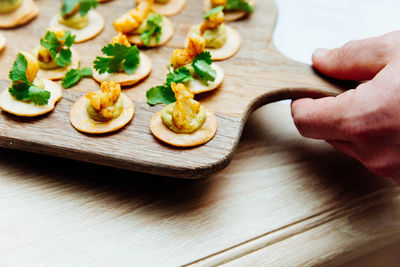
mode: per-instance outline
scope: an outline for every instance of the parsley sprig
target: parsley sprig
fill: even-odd
[[[156,86],[148,90],[146,94],[148,104],[153,106],[159,104],[168,104],[172,103],[176,101],[174,94],[171,88],[171,83],[186,83],[194,79],[190,71],[187,67],[181,67],[174,70],[170,66],[170,71],[167,75],[166,82],[165,84],[160,86]],[[210,52],[206,51],[201,53],[195,57],[191,66],[198,77],[208,86],[208,81],[215,81],[217,74],[215,70],[210,67],[213,62]]]
[[[109,73],[114,73],[118,72],[122,69],[124,71],[128,74],[133,74],[139,66],[140,60],[140,52],[136,45],[130,47],[116,43],[114,44],[110,44],[102,48],[102,53],[109,57],[100,57],[98,56],[94,62],[94,68],[101,74],[108,72]]]
[[[93,9],[97,7],[99,3],[98,0],[62,0],[62,5],[61,12],[62,16],[68,15],[69,14],[74,11],[75,7],[75,6],[79,4],[79,8],[78,10],[79,14],[83,17],[84,16],[93,8]]]
[[[64,67],[70,65],[72,62],[72,53],[70,48],[75,41],[75,35],[72,35],[70,31],[66,31],[64,36],[58,40],[56,33],[47,30],[45,37],[40,40],[40,45],[45,48],[49,50],[51,56],[56,62],[59,67]]]
[[[79,83],[82,78],[91,76],[93,71],[92,70],[91,68],[86,67],[82,69],[71,69],[67,72],[65,76],[62,80],[62,85],[65,89],[70,88]]]
[[[9,88],[9,92],[12,96],[18,100],[23,101],[32,101],[36,105],[45,105],[47,104],[51,94],[50,92],[43,89],[39,88],[29,81],[27,77],[26,72],[28,64],[27,60],[22,53],[18,53],[17,57],[10,71],[9,76],[12,82],[12,86]]]
[[[152,38],[155,37],[156,44],[157,43],[159,43],[162,32],[163,17],[159,14],[149,14],[148,18],[146,19],[144,29],[141,35],[140,34],[140,39],[146,47],[150,46]]]
[[[225,6],[225,10],[231,11],[232,10],[237,10],[244,11],[248,13],[250,13],[254,12],[254,7],[249,4],[248,1],[249,0],[228,0]]]

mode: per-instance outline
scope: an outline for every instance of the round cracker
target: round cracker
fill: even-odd
[[[36,17],[39,13],[39,9],[35,3],[31,0],[24,0],[20,7],[12,12],[0,14],[0,28],[11,28],[22,25],[30,21]]]
[[[222,84],[224,77],[224,73],[221,67],[214,63],[212,63],[211,68],[215,70],[218,73],[214,82],[209,81],[208,84],[210,85],[206,86],[203,81],[198,78],[194,78],[194,79],[186,83],[185,84],[188,89],[194,94],[199,94],[205,92],[211,91],[217,88]]]
[[[160,37],[160,41],[156,44],[156,39],[154,36],[152,39],[149,47],[158,47],[163,45],[167,43],[172,37],[174,32],[174,28],[172,23],[169,19],[164,16],[163,15],[163,20],[164,24],[162,28],[162,33]],[[140,34],[134,34],[132,35],[127,35],[128,40],[139,47],[146,47],[140,39]]]
[[[103,123],[101,122],[96,122],[90,118],[87,112],[86,107],[87,98],[84,96],[80,97],[73,105],[70,112],[70,121],[73,127],[79,131],[90,134],[103,134],[113,132],[118,130],[122,128],[128,124],[132,119],[134,115],[134,105],[130,99],[124,94],[121,94],[122,99],[123,103],[123,110],[118,118]]]
[[[69,66],[60,68],[52,69],[40,69],[38,73],[38,76],[46,79],[53,80],[59,80],[64,78],[67,71],[73,68],[76,69],[79,67],[80,59],[79,55],[77,51],[71,48],[72,56],[71,61],[72,59],[72,62]],[[38,55],[34,55],[35,57]]]
[[[7,41],[3,34],[0,33],[0,51],[1,51],[5,48]]]
[[[154,3],[152,9],[156,12],[161,14],[165,16],[173,16],[179,13],[183,10],[186,5],[187,0],[170,0],[168,3],[164,4],[158,3]]]
[[[62,29],[71,31],[71,34],[76,35],[75,42],[76,43],[81,43],[86,41],[92,39],[98,35],[103,31],[105,22],[104,21],[103,17],[97,12],[91,9],[88,13],[89,19],[89,23],[85,28],[81,29],[77,29],[66,26],[62,24],[58,21],[60,15],[56,15],[51,18],[50,22],[50,26],[56,26],[62,28]]]
[[[162,111],[155,114],[150,123],[150,129],[153,135],[158,139],[168,144],[179,147],[192,147],[201,145],[206,143],[212,139],[215,135],[217,131],[217,120],[214,114],[208,110],[209,109],[204,108],[206,112],[207,118],[205,122],[201,128],[190,134],[184,134],[176,133],[168,128],[164,123],[161,116],[162,115]]]
[[[235,21],[240,19],[248,15],[249,13],[242,11],[224,11],[225,17],[225,21]],[[209,0],[203,0],[203,9],[205,13],[208,13],[212,8],[211,1]],[[255,5],[256,1],[254,0],[249,0],[249,3],[253,6]]]
[[[40,106],[36,105],[31,102],[25,102],[17,100],[11,96],[7,89],[3,90],[0,95],[0,105],[2,109],[7,112],[18,116],[29,117],[33,117],[42,115],[47,113],[51,111],[55,108],[55,104],[62,98],[62,88],[56,83],[50,80],[46,79],[42,79],[45,86],[45,90],[51,92],[51,95],[47,105]]]
[[[224,60],[229,58],[233,56],[240,50],[241,44],[241,37],[238,31],[231,27],[227,25],[225,25],[227,32],[227,39],[225,43],[222,47],[215,49],[217,48],[207,48],[207,50],[211,53],[212,57],[213,60],[218,61]],[[192,26],[188,35],[188,37],[194,32],[197,26],[195,25],[193,26]],[[188,39],[187,37],[186,44]]]
[[[107,73],[99,74],[97,70],[93,70],[93,77],[96,81],[100,83],[104,81],[112,81],[121,85],[122,86],[129,86],[134,84],[145,78],[150,74],[152,67],[150,59],[145,55],[141,52],[140,55],[140,63],[136,71],[132,75],[124,73],[112,73],[114,74]]]

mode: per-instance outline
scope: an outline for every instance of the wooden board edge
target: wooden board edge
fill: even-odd
[[[220,171],[227,167],[232,160],[240,139],[239,137],[235,141],[234,147],[229,153],[219,160],[211,164],[207,164],[193,167],[194,168],[183,168],[172,167],[168,165],[159,164],[149,161],[137,161],[133,162],[122,158],[110,158],[99,153],[82,153],[81,151],[71,149],[66,152],[64,148],[44,143],[39,143],[3,136],[5,137],[0,138],[0,147],[4,148],[41,154],[51,156],[88,163],[96,165],[109,167],[118,169],[150,174],[165,177],[187,179],[204,179],[215,173]]]

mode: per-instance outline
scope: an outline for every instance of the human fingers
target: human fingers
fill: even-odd
[[[383,36],[348,42],[342,47],[330,50],[326,49],[317,49],[313,55],[313,65],[315,69],[324,74],[333,78],[348,80],[370,80],[394,57],[400,55],[400,47],[398,44],[400,41],[400,31],[396,31]]]

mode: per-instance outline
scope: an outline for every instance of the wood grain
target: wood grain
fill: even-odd
[[[144,51],[152,60],[154,69],[150,77],[136,87],[125,90],[137,107],[136,116],[130,125],[117,133],[98,137],[81,134],[74,130],[68,120],[69,110],[74,101],[84,93],[98,89],[98,85],[93,81],[87,79],[72,90],[67,90],[64,97],[51,114],[35,119],[22,119],[3,113],[0,119],[0,146],[9,148],[36,152],[131,170],[174,177],[191,178],[203,177],[222,169],[230,162],[239,141],[243,127],[249,114],[258,107],[279,100],[308,96],[315,97],[338,94],[343,86],[321,78],[308,66],[291,60],[279,54],[272,44],[272,36],[277,14],[276,6],[272,0],[260,1],[257,6],[257,10],[250,19],[230,24],[241,32],[243,40],[242,49],[233,59],[219,63],[224,69],[226,76],[223,86],[219,90],[199,96],[199,100],[217,115],[219,127],[216,137],[206,145],[190,149],[175,149],[156,140],[149,131],[149,121],[153,114],[163,107],[149,107],[145,102],[145,91],[151,87],[162,83],[165,78],[165,67],[169,61],[173,49],[183,46],[185,36],[193,22],[200,22],[203,16],[200,1],[192,0],[180,15],[172,18],[176,31],[174,38],[165,47]],[[41,11],[40,17],[25,27],[4,32],[10,44],[0,58],[0,69],[9,70],[18,50],[30,50],[35,46],[47,28],[47,23],[58,7],[50,0],[37,1]],[[111,24],[115,18],[133,5],[132,1],[113,1],[101,5],[99,11],[106,19],[106,29],[101,35],[92,41],[74,46],[82,57],[82,66],[91,66],[94,59],[99,54],[101,49],[115,33]],[[0,76],[0,88],[7,88],[7,71],[1,71]]]
[[[304,139],[299,135],[291,119],[289,105],[277,102],[260,109],[249,119],[233,162],[224,170],[205,179],[195,180],[168,179],[105,167],[4,149],[0,150],[0,266],[80,266],[84,265],[105,266],[177,266],[189,264],[208,266],[226,263],[238,266],[255,265],[281,266],[335,264],[375,249],[400,239],[400,198],[400,191],[391,181],[372,175],[359,164],[335,151],[326,142]]]

